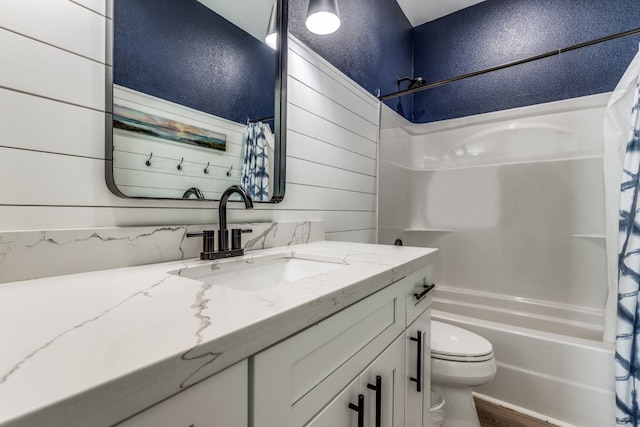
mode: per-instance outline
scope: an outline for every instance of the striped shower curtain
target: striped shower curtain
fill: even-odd
[[[253,201],[267,201],[270,199],[269,190],[268,144],[262,122],[248,123],[244,137],[244,151],[241,184],[247,191]]]
[[[615,363],[616,387],[616,424],[624,426],[640,426],[640,272],[640,124],[639,119],[640,97],[640,79],[636,78],[631,119],[631,123],[624,161],[624,170],[620,190],[618,273],[618,312]]]

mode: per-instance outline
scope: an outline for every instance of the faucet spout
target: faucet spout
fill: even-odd
[[[246,209],[253,209],[253,202],[247,191],[242,186],[236,185],[232,185],[224,191],[220,199],[219,206],[219,230],[218,247],[221,252],[229,250],[229,243],[227,227],[227,204],[228,200],[232,194],[236,193],[240,195],[244,202]]]

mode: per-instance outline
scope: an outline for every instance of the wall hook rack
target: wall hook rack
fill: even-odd
[[[146,166],[150,167],[151,165],[151,159],[153,155],[153,153],[151,153],[149,158],[145,161]]]
[[[233,168],[233,165],[231,165],[229,169],[226,173],[226,176],[229,177],[231,176],[231,172]]]
[[[205,168],[203,172],[206,174],[209,174],[209,168],[210,162],[208,162],[206,167]]]
[[[181,171],[183,169],[182,166],[183,161],[184,163],[184,158],[182,158],[178,166],[177,167],[178,170]]]

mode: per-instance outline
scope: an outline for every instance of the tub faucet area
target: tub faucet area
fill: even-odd
[[[229,242],[229,232],[227,229],[227,203],[231,195],[235,193],[239,194],[244,202],[246,209],[253,209],[253,201],[244,188],[238,185],[232,185],[222,193],[219,204],[219,218],[218,243],[218,250],[215,252],[215,239],[213,230],[204,230],[198,233],[187,233],[187,237],[203,237],[203,249],[200,255],[201,260],[212,260],[245,255],[241,243],[241,234],[251,232],[251,229],[241,229],[239,228],[231,230],[231,246]]]

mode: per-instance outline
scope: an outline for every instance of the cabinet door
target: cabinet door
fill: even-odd
[[[246,360],[233,366],[144,411],[118,425],[119,427],[248,427],[248,365]]]
[[[407,329],[406,336],[406,367],[407,371],[406,392],[406,427],[430,427],[430,391],[431,369],[430,356],[431,344],[431,308],[427,308]],[[420,353],[420,359],[418,359],[418,353]],[[418,345],[421,344],[420,351]]]
[[[355,379],[309,422],[305,427],[357,427],[359,414],[355,407],[363,404],[363,425],[367,427],[404,427],[404,400],[405,386],[404,375],[405,371],[404,334],[398,338]],[[359,402],[358,396],[363,395],[363,401]]]
[[[405,419],[405,333],[398,338],[360,375],[360,393],[365,396],[365,427],[404,427]]]

